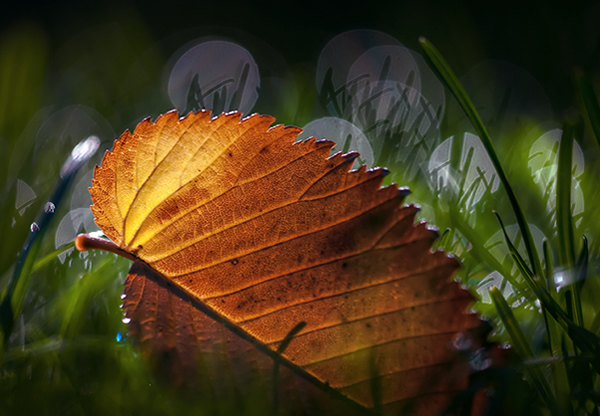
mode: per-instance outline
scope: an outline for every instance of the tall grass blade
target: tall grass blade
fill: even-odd
[[[562,346],[564,342],[564,333],[554,319],[550,319],[545,308],[543,308],[544,318],[548,340],[548,345],[551,356],[551,359],[558,360],[551,366],[552,378],[554,385],[554,393],[561,411],[566,415],[573,415],[573,410],[569,398],[570,386],[568,376],[567,360],[568,356]],[[554,298],[556,295],[556,286],[554,280],[554,275],[551,250],[548,241],[544,238],[543,245],[546,279],[546,288]]]
[[[588,241],[585,235],[582,238],[583,243],[582,247],[581,252],[576,263],[576,274],[574,283],[575,289],[578,295],[578,300],[579,300],[575,306],[576,306],[577,313],[581,316],[581,321],[580,325],[584,326],[583,314],[582,309],[582,304],[580,298],[584,283],[587,277],[589,258]]]
[[[539,290],[538,286],[540,286],[538,282],[535,281],[533,273],[512,242],[509,237],[499,214],[495,211],[492,212],[496,217],[498,221],[502,231],[511,256],[521,274],[534,292],[535,294]]]
[[[513,347],[522,360],[530,360],[534,358],[534,354],[511,309],[502,295],[499,289],[494,287],[490,291],[490,296],[509,335]],[[546,379],[538,366],[526,366],[525,370],[532,383],[553,415],[559,415],[561,414],[550,387]]]
[[[575,128],[574,124],[566,123],[563,129],[563,133],[559,145],[558,155],[556,209],[556,218],[558,234],[560,260],[561,264],[568,276],[568,283],[575,282],[570,290],[572,298],[573,314],[573,320],[577,325],[584,326],[580,294],[581,285],[577,284],[576,279],[578,272],[575,267],[575,247],[572,221],[571,198],[572,176],[572,157]]]
[[[63,253],[70,249],[75,247],[74,242],[70,242],[47,254],[42,257],[35,262],[32,268],[32,273],[40,269]]]
[[[38,254],[42,238],[46,232],[56,209],[62,201],[69,186],[79,169],[97,150],[100,142],[97,137],[93,136],[85,139],[75,147],[61,168],[59,180],[48,200],[55,206],[51,209],[42,209],[36,220],[31,227],[31,232],[18,256],[17,262],[5,293],[0,304],[0,318],[2,349],[6,346],[13,328],[15,319],[20,313],[28,282]]]
[[[426,39],[421,37],[419,41],[429,65],[439,78],[450,90],[473,125],[482,142],[505,189],[517,220],[518,225],[521,232],[531,266],[533,270],[533,275],[537,277],[543,275],[541,264],[533,239],[531,232],[522,210],[510,185],[495,151],[489,135],[479,115],[466,92],[460,83],[452,70],[436,48]]]
[[[534,280],[529,278],[531,272],[526,265],[505,232],[504,227],[499,216],[497,216],[500,222],[511,255],[531,288],[540,301],[542,308],[550,314],[562,328],[566,331],[573,341],[582,352],[589,353],[592,358],[591,363],[595,370],[600,374],[600,343],[598,337],[589,331],[573,322],[567,313],[550,294],[547,289]]]
[[[558,163],[556,183],[556,216],[558,235],[560,262],[564,268],[572,269],[574,265],[575,250],[574,248],[571,209],[572,155],[574,136],[574,126],[568,123],[564,127],[558,150]]]

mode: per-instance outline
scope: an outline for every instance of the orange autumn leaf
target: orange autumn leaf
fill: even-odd
[[[442,252],[429,250],[437,234],[413,220],[418,208],[401,205],[406,192],[394,186],[381,187],[385,169],[349,171],[357,153],[329,155],[334,142],[311,139],[294,143],[301,130],[295,127],[273,126],[273,117],[254,115],[242,120],[237,112],[213,118],[206,110],[180,119],[175,111],[139,124],[133,133],[125,132],[95,170],[91,195],[97,224],[125,256],[135,260],[126,282],[124,307],[134,335],[155,355],[168,354],[177,374],[193,372],[200,352],[214,342],[218,331],[241,338],[264,357],[259,366],[281,365],[327,391],[332,390],[363,407],[391,412],[411,408],[413,414],[438,414],[449,405],[454,395],[468,384],[468,365],[451,345],[456,335],[477,327],[479,318],[466,312],[473,298],[450,279],[459,264]],[[97,243],[85,236],[77,238],[78,249],[96,248]],[[231,354],[251,356],[248,348]]]

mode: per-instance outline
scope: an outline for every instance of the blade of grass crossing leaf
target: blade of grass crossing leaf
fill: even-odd
[[[512,345],[523,361],[534,358],[534,354],[513,313],[512,310],[498,289],[494,287],[490,291],[490,296],[507,331],[510,337]],[[543,374],[537,366],[526,366],[525,370],[536,389],[548,407],[552,414],[557,415],[561,414],[559,410],[549,385]]]
[[[506,176],[492,144],[490,137],[479,115],[467,94],[454,73],[445,60],[433,45],[426,38],[420,38],[419,41],[427,60],[434,71],[440,79],[450,89],[477,132],[492,162],[500,180],[503,184],[514,212],[522,235],[533,272],[535,276],[541,276],[543,272],[538,254],[533,239],[531,232],[519,204]]]
[[[286,336],[277,349],[278,354],[282,354],[286,350],[292,340],[306,325],[306,321],[301,321],[290,330]],[[274,361],[273,364],[273,407],[275,412],[278,412],[279,408],[279,368],[280,366],[278,361]]]
[[[575,73],[575,78],[578,90],[583,103],[584,110],[588,117],[596,139],[596,143],[600,146],[600,106],[591,84],[584,72],[580,70]]]

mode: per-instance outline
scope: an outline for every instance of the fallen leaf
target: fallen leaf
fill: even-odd
[[[76,242],[79,249],[106,248],[135,260],[125,284],[125,309],[132,333],[156,360],[169,363],[174,377],[184,381],[198,369],[198,356],[222,342],[241,369],[245,358],[262,357],[247,367],[250,373],[281,366],[332,395],[347,398],[365,408],[391,413],[410,410],[412,414],[439,414],[468,383],[469,367],[452,344],[457,334],[474,329],[480,321],[466,311],[473,298],[450,279],[459,264],[444,253],[429,250],[437,234],[422,223],[414,225],[415,206],[401,206],[407,191],[393,186],[381,187],[385,169],[349,171],[357,153],[329,155],[334,142],[311,139],[294,144],[300,128],[273,126],[273,117],[254,115],[242,120],[237,112],[214,117],[206,110],[179,118],[176,112],[167,113],[153,122],[146,118],[132,133],[125,131],[95,171],[91,192],[96,222],[113,243],[80,236]]]

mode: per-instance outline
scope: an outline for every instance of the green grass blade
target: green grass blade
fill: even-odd
[[[578,324],[585,327],[582,308],[581,295],[583,284],[587,277],[589,258],[588,241],[584,234],[583,239],[583,244],[580,255],[576,263],[576,273],[573,292],[576,294],[575,301],[575,308],[576,316],[578,316],[580,321]]]
[[[472,245],[470,252],[470,255],[477,259],[482,264],[486,264],[495,270],[499,271],[503,276],[513,287],[521,295],[525,297],[529,300],[532,300],[533,293],[530,289],[528,285],[514,278],[509,271],[503,272],[503,266],[488,250],[484,248],[484,242],[480,240],[477,234],[477,231],[471,227],[458,215],[453,212],[450,212],[450,216],[452,223],[456,224],[456,227],[461,233]]]
[[[548,316],[548,313],[545,308],[543,309],[549,348],[552,359],[558,360],[555,364],[551,366],[552,375],[552,379],[554,383],[554,392],[559,406],[565,415],[573,415],[573,410],[569,398],[570,386],[567,371],[567,354],[562,346],[564,335],[556,321]],[[552,255],[548,241],[545,239],[543,243],[543,248],[547,289],[551,294],[556,293],[552,260]]]
[[[499,216],[498,217],[508,246],[512,256],[523,275],[538,298],[544,310],[548,312],[556,321],[569,335],[573,341],[581,351],[588,353],[594,358],[591,363],[600,375],[600,343],[597,337],[589,331],[573,322],[567,313],[556,301],[546,289],[537,282],[532,279],[527,280],[531,273],[526,267],[523,260],[518,253],[504,230],[504,227]]]
[[[596,138],[596,142],[600,147],[600,107],[596,96],[594,92],[591,84],[584,72],[580,70],[576,71],[575,78],[577,88],[582,101],[585,112],[587,115]]]
[[[51,252],[45,255],[39,259],[35,262],[32,268],[32,273],[40,269],[53,260],[59,255],[73,247],[74,249],[74,242],[66,244]]]
[[[60,304],[60,314],[62,321],[57,334],[64,339],[69,339],[74,337],[80,327],[84,326],[85,321],[86,311],[89,307],[94,296],[101,291],[107,285],[110,274],[106,272],[112,264],[112,259],[108,256],[95,263],[94,270],[88,272],[75,282],[74,285],[62,294]]]
[[[20,311],[22,306],[31,273],[41,245],[41,238],[37,238],[42,232],[41,230],[30,236],[27,241],[19,256],[18,262],[5,294],[0,305],[0,322],[1,326],[0,337],[0,350],[4,350],[13,328],[15,319]]]
[[[511,309],[502,295],[499,289],[494,287],[490,291],[490,296],[507,331],[511,340],[512,346],[523,361],[534,359],[534,354]],[[526,366],[525,370],[528,375],[531,382],[538,392],[548,407],[552,414],[557,415],[561,414],[551,389],[546,379],[538,366]]]
[[[432,69],[440,79],[450,90],[473,125],[481,140],[507,193],[526,247],[529,260],[535,276],[542,276],[543,272],[538,254],[533,239],[531,232],[522,210],[510,185],[495,151],[488,133],[479,115],[463,87],[452,70],[436,48],[426,38],[420,38],[419,42],[425,54],[425,57]]]
[[[91,156],[97,151],[100,141],[97,137],[91,136],[81,141],[74,149],[62,166],[60,178],[57,183],[48,200],[56,206],[50,210],[42,209],[36,220],[32,225],[31,233],[28,237],[18,257],[16,265],[4,296],[0,303],[0,307],[1,349],[5,346],[8,341],[14,325],[14,321],[20,312],[30,275],[33,269],[35,260],[38,254],[40,242],[54,216],[54,212],[63,199],[76,173]]]
[[[564,268],[573,269],[575,253],[573,238],[573,231],[571,217],[571,211],[572,153],[574,138],[574,127],[570,124],[566,124],[563,129],[563,133],[560,141],[558,153],[558,163],[556,183],[556,200],[557,228],[558,232],[560,263]]]
[[[594,333],[597,337],[598,336],[600,335],[600,313],[598,313],[594,318],[589,328],[590,328],[590,332]]]
[[[565,124],[559,146],[558,155],[556,209],[556,216],[559,246],[560,262],[566,273],[568,273],[568,281],[571,285],[576,279],[577,271],[575,267],[575,250],[572,220],[571,199],[572,171],[572,155],[574,139],[575,126],[569,123]],[[575,281],[570,292],[572,297],[573,313],[573,319],[576,324],[583,327],[583,318],[580,294],[580,286]]]
[[[547,290],[551,291],[555,291],[554,273],[552,259],[552,255],[550,246],[547,239],[544,239],[543,244],[544,263],[545,267],[546,285]]]
[[[41,238],[47,229],[47,224],[50,219],[47,214],[39,217],[40,221],[34,223],[36,227],[28,237],[23,248],[19,254],[16,265],[4,296],[0,304],[1,343],[0,348],[4,348],[8,341],[13,328],[15,319],[20,312],[31,273],[40,248]]]
[[[503,223],[500,216],[497,212],[493,211],[498,221],[502,231],[511,256],[513,260],[517,266],[521,274],[532,290],[537,294],[539,284],[535,281],[533,273],[524,260],[510,239],[506,231]]]

